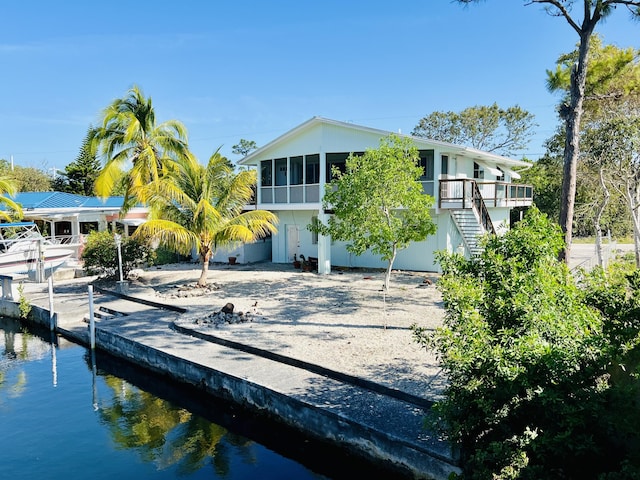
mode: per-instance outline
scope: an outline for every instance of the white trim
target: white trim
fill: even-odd
[[[511,179],[520,179],[521,177],[522,176],[518,173],[512,170],[505,168],[505,172],[508,173]]]
[[[127,218],[120,220],[115,220],[119,223],[130,226],[134,226],[136,227],[141,225],[147,221],[146,219],[136,218],[125,219]]]
[[[475,162],[493,175],[497,177],[502,177],[504,173],[499,169],[495,166],[490,165],[484,162],[479,160],[475,160]]]

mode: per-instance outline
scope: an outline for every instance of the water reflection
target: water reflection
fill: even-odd
[[[234,448],[240,451],[240,457],[246,461],[254,462],[254,456],[251,450],[252,442],[242,437],[230,434],[227,429],[208,421],[151,394],[134,387],[122,379],[109,375],[103,379],[111,392],[110,398],[101,398],[98,410],[101,421],[109,430],[112,438],[120,448],[134,449],[144,462],[153,462],[160,470],[175,465],[181,475],[188,475],[198,471],[207,465],[212,465],[218,475],[227,476],[230,468],[229,449]]]
[[[205,394],[197,389],[174,382],[99,351],[93,352],[51,335],[48,330],[26,330],[16,321],[0,318],[0,422],[5,433],[0,439],[0,462],[8,478],[111,478],[121,476],[128,478],[203,478],[242,479],[246,478],[349,479],[359,476],[379,478],[381,468],[352,457],[334,446],[312,440],[286,426],[229,402]],[[36,452],[45,462],[33,462],[27,451]],[[78,471],[69,472],[70,464],[76,465]],[[63,450],[54,445],[65,445]]]
[[[98,374],[109,388],[110,394],[108,398],[100,398],[98,409],[101,420],[109,429],[114,440],[120,447],[134,449],[144,461],[153,462],[159,468],[166,468],[172,464],[181,475],[188,475],[206,468],[212,469],[217,479],[233,476],[232,467],[238,468],[238,462],[254,468],[259,462],[260,452],[266,444],[288,456],[304,459],[309,454],[299,449],[301,445],[321,455],[327,448],[319,445],[316,450],[313,443],[303,440],[294,432],[289,432],[283,427],[228,402],[209,396],[194,388],[174,382],[138,368],[131,364],[97,351]],[[296,474],[308,478],[330,478],[323,475],[300,471]],[[318,463],[318,470],[327,468]],[[91,361],[87,354],[87,363]]]
[[[27,373],[21,366],[24,361],[42,358],[53,349],[39,338],[26,331],[18,322],[0,317],[0,329],[3,333],[2,338],[0,365],[0,405],[5,396],[15,397],[23,394],[27,382]]]

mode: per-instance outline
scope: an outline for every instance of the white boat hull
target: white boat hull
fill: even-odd
[[[9,223],[0,223],[0,274],[28,274],[41,271],[52,271],[61,265],[76,252],[67,245],[52,243],[41,235],[36,224],[32,222],[11,222]]]
[[[18,250],[0,254],[0,274],[25,274],[37,271],[38,257],[38,253],[37,249],[29,249],[27,250]],[[60,248],[56,246],[47,246],[44,250],[43,268],[46,270],[52,270],[57,268],[73,255],[74,251],[67,248]]]

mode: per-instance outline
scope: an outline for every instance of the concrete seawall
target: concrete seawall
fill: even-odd
[[[341,445],[355,453],[368,456],[371,461],[390,462],[403,469],[410,470],[415,478],[447,478],[440,475],[433,476],[425,473],[430,472],[444,474],[450,468],[444,458],[433,457],[434,453],[404,440],[368,427],[350,419],[254,383],[187,360],[136,342],[110,331],[98,328],[96,332],[96,344],[109,353],[179,381],[196,386],[209,394],[247,406],[268,416],[283,421],[290,426],[319,438]],[[390,404],[388,412],[393,412],[392,400],[386,400]],[[378,402],[385,400],[377,398]]]
[[[283,423],[316,439],[334,444],[405,478],[428,479],[446,479],[451,472],[460,472],[449,445],[425,434],[420,425],[426,411],[414,404],[266,358],[261,358],[176,331],[172,326],[179,314],[146,306],[136,314],[96,324],[96,348],[149,370],[186,384],[192,385],[210,395],[237,403]],[[56,332],[81,344],[89,345],[87,324],[77,322],[57,327],[59,313],[53,315]],[[50,327],[51,315],[47,309],[34,305],[27,321]],[[19,303],[0,299],[0,314],[16,318],[20,317]],[[114,303],[127,301],[121,297],[113,297]]]

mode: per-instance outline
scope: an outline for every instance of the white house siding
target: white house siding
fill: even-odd
[[[446,222],[443,229],[443,233],[446,237],[447,241],[446,250],[449,252],[459,252],[464,249],[464,241],[462,236],[451,216],[450,215]]]
[[[488,209],[494,228],[498,234],[504,234],[509,229],[510,225],[510,208],[491,208]]]
[[[210,262],[215,263],[227,263],[230,256],[235,256],[237,263],[253,263],[271,260],[272,250],[272,240],[270,236],[269,238],[260,239],[255,242],[246,244],[241,244],[233,247],[217,250],[215,255],[211,258]],[[198,254],[196,250],[191,257],[198,259]]]
[[[279,217],[278,229],[278,233],[272,237],[272,261],[275,263],[287,263],[293,261],[293,252],[299,257],[302,253],[305,257],[318,257],[317,244],[313,244],[313,233],[306,228],[312,221],[312,217],[318,215],[318,211],[302,210],[287,210],[285,211],[273,211]],[[290,238],[291,229],[295,229],[297,233],[297,241]]]
[[[326,179],[326,155],[330,153],[362,152],[369,148],[378,148],[381,139],[392,133],[351,124],[314,117],[247,156],[241,163],[255,167],[260,173],[261,161],[271,161],[272,180],[279,174],[280,182],[272,186],[262,186],[258,174],[258,207],[273,211],[279,218],[278,232],[272,239],[272,261],[278,263],[292,262],[293,256],[318,257],[320,270],[326,273],[329,266],[384,268],[385,264],[378,256],[368,252],[358,257],[348,253],[343,242],[324,243],[320,237],[320,244],[326,247],[319,253],[316,238],[307,228],[314,216],[320,216],[323,183]],[[497,156],[493,154],[446,143],[413,138],[418,149],[432,149],[434,153],[433,164],[433,181],[423,183],[428,192],[432,186],[436,201],[432,217],[437,226],[437,232],[422,242],[415,243],[399,253],[394,265],[398,269],[425,271],[440,271],[440,267],[435,262],[435,253],[440,250],[464,252],[464,242],[448,210],[453,205],[447,204],[441,210],[438,206],[438,179],[474,179],[474,161],[484,168],[484,185],[479,185],[481,189],[492,190],[483,193],[492,197],[502,198],[495,186],[497,165],[505,172],[505,184],[501,184],[503,189],[510,180],[510,168],[526,166],[526,163]],[[292,170],[290,158],[309,155],[317,155],[320,162],[319,183],[290,186]],[[487,204],[493,223],[502,232],[509,223],[509,209]],[[448,173],[443,175],[441,159],[444,154],[448,157]],[[283,167],[287,165],[287,177],[285,182]]]
[[[278,233],[272,238],[272,261],[276,263],[288,263],[292,261],[293,250],[299,258],[301,254],[307,257],[318,257],[317,244],[313,243],[313,235],[307,228],[313,217],[318,215],[318,211],[273,211],[279,218]],[[448,211],[438,215],[434,215],[433,219],[438,228],[435,234],[430,236],[424,242],[414,242],[406,249],[400,251],[394,263],[394,268],[406,270],[433,272],[439,271],[439,267],[435,262],[435,251],[440,250],[452,251],[463,241],[451,220]],[[371,268],[386,268],[386,262],[382,261],[378,255],[368,252],[360,256],[353,255],[346,250],[346,242],[336,242],[331,244],[331,266]],[[291,229],[295,229],[297,236],[297,241],[294,246],[290,237]]]
[[[297,136],[288,139],[286,143],[277,145],[262,152],[260,160],[265,160],[279,158],[284,158],[299,155],[315,154],[319,153],[322,143],[322,133],[321,129],[311,129],[313,130],[307,131],[305,135]],[[259,160],[257,165],[259,166]]]

